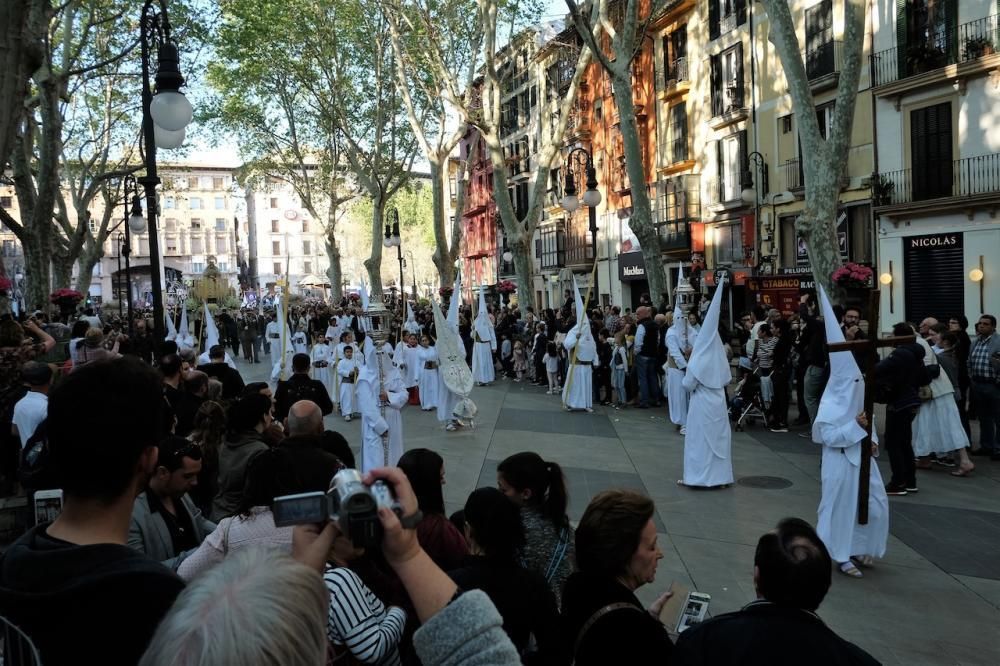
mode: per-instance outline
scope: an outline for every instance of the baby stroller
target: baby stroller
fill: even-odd
[[[746,374],[736,387],[736,394],[730,405],[730,417],[735,423],[735,431],[744,431],[744,423],[753,422],[759,418],[762,424],[767,422],[767,414],[773,394],[773,389],[770,377],[763,377],[758,368]]]

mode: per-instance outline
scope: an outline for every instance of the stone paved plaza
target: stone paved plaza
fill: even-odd
[[[774,435],[757,424],[733,435],[734,472],[738,483],[728,489],[711,491],[686,489],[675,484],[681,476],[683,439],[668,422],[664,410],[614,410],[595,406],[594,414],[563,412],[558,396],[548,396],[542,388],[500,379],[494,386],[476,388],[472,396],[480,411],[474,430],[446,433],[431,413],[407,406],[403,412],[405,448],[429,447],[440,453],[446,462],[445,498],[450,512],[459,508],[473,488],[496,484],[495,464],[514,452],[532,450],[564,467],[568,482],[571,520],[578,521],[591,496],[606,488],[632,488],[648,494],[657,504],[656,520],[664,553],[655,584],[640,589],[639,596],[647,603],[673,581],[712,595],[712,614],[734,611],[753,599],[752,566],[755,541],[784,516],[798,516],[815,523],[820,490],[820,448],[793,432]],[[867,650],[885,664],[1000,664],[1000,463],[976,458],[977,470],[970,478],[953,478],[942,468],[918,474],[919,494],[891,499],[891,529],[887,557],[859,581],[834,573],[833,586],[818,613],[836,632]],[[329,416],[327,426],[344,434],[356,452],[360,445],[360,423]],[[266,365],[248,366],[239,362],[246,379],[264,379]],[[882,474],[888,479],[888,459],[883,453]]]

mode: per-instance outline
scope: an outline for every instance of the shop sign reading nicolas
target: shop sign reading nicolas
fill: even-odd
[[[947,234],[939,234],[919,236],[912,236],[907,238],[907,245],[908,249],[917,251],[944,248],[957,248],[962,246],[962,241],[963,235],[960,233],[951,233]]]

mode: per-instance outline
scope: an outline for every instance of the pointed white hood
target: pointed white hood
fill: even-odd
[[[675,307],[673,313],[673,321],[670,328],[676,336],[681,352],[690,345],[688,333],[688,323],[687,316],[684,314],[679,301],[675,297]],[[678,268],[678,277],[677,286],[681,284],[684,278],[683,269],[683,263]]]
[[[369,296],[366,283],[361,278],[359,290],[362,307],[362,315],[359,319],[359,325],[362,331],[368,332],[367,313],[369,309]]]
[[[721,389],[728,385],[732,376],[728,360],[720,337],[718,333],[721,304],[726,284],[721,284],[716,290],[702,325],[702,333],[698,335],[687,367],[687,374],[694,377],[700,384],[713,389]]]
[[[204,323],[206,336],[205,337],[205,349],[209,350],[214,346],[219,344],[220,337],[217,326],[209,310],[207,301],[204,305]]]
[[[182,306],[182,311],[177,340],[179,346],[184,346],[189,348],[193,347],[194,343],[193,337],[191,335],[188,320],[188,316],[185,302]]]
[[[488,310],[485,297],[485,288],[481,286],[479,292],[479,301],[478,312],[474,324],[476,334],[481,341],[488,341],[493,339],[494,333],[493,326],[489,319]]]
[[[575,274],[573,278],[575,297],[575,304],[577,321],[576,328],[577,337],[576,346],[576,358],[583,361],[592,361],[596,360],[596,343],[593,337],[589,319],[585,310],[583,301]]]
[[[848,423],[853,423],[858,415],[864,410],[864,398],[865,384],[863,375],[851,351],[830,352],[830,376],[822,396],[813,427],[813,440],[818,443],[823,443],[819,433],[821,424],[831,425],[839,428]],[[845,338],[833,311],[832,306],[822,285],[817,286],[828,344],[844,342]]]
[[[457,277],[454,284],[452,297],[449,306],[447,318],[447,322],[456,334],[458,333],[459,319],[459,308],[461,300],[461,278]]]
[[[166,326],[168,331],[165,340],[170,341],[175,341],[177,338],[177,330],[175,324],[173,320],[173,314],[165,311]]]

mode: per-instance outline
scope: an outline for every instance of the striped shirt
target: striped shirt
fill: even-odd
[[[777,337],[771,336],[766,340],[758,339],[755,352],[758,368],[762,370],[771,370],[773,366],[774,351],[778,341]]]
[[[970,376],[975,379],[997,379],[996,375],[991,364],[991,347],[992,335],[986,338],[978,337],[972,342],[968,363]]]
[[[341,567],[335,568],[328,565],[324,573],[324,581],[330,594],[330,604],[328,618],[328,638],[331,643],[340,648],[346,647],[356,659],[366,664],[399,665],[398,645],[402,636],[406,615],[402,609],[394,606],[387,610],[385,606],[352,570]]]

